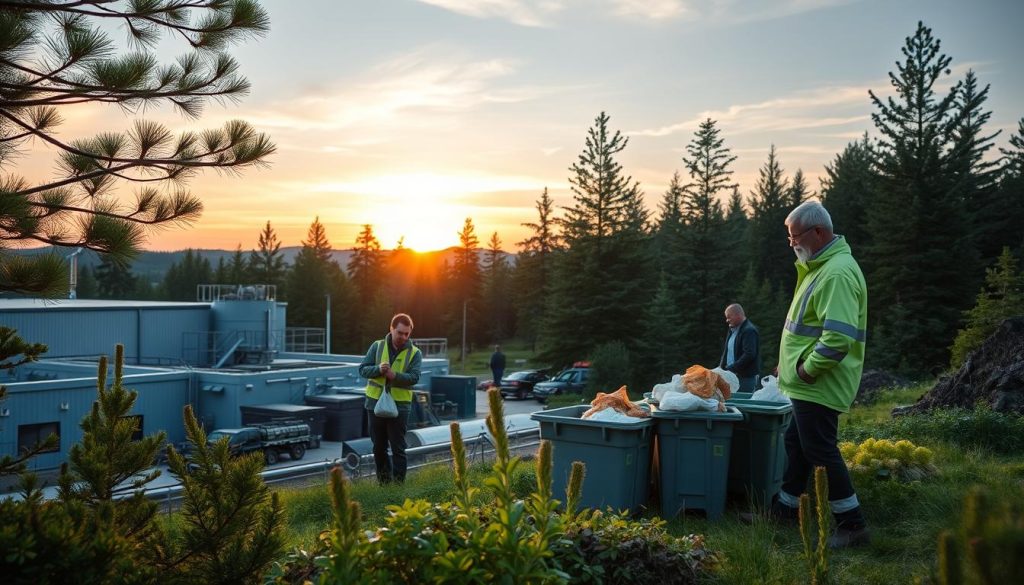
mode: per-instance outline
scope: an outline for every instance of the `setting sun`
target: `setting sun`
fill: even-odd
[[[503,191],[536,190],[537,183],[528,179],[477,175],[450,175],[414,172],[373,176],[351,182],[337,183],[322,183],[316,187],[315,191],[358,195],[361,202],[355,216],[337,217],[329,214],[325,220],[372,225],[376,236],[384,248],[394,248],[401,238],[403,246],[418,251],[431,251],[459,245],[458,235],[466,218],[479,213],[481,199]],[[477,235],[483,242],[484,236],[478,231]]]

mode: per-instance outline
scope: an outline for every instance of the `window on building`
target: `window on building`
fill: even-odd
[[[140,441],[144,435],[143,431],[144,415],[129,415],[122,418],[134,421],[136,425],[135,430],[132,435],[131,440],[134,441]]]
[[[18,427],[18,449],[19,453],[23,451],[32,449],[38,444],[43,442],[51,434],[57,435],[58,439],[57,445],[49,449],[40,452],[59,452],[60,422],[57,421],[43,423],[20,425]]]

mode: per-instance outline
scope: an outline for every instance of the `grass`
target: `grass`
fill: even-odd
[[[939,474],[921,481],[907,483],[854,475],[854,484],[873,533],[870,546],[833,553],[830,558],[831,582],[845,584],[875,584],[908,583],[933,571],[939,532],[959,528],[965,495],[974,485],[984,485],[994,501],[1024,501],[1024,460],[1019,449],[1002,448],[991,443],[997,436],[1012,447],[1024,439],[1024,419],[979,410],[974,413],[940,413],[934,416],[890,418],[893,406],[913,403],[929,386],[923,385],[883,391],[874,405],[856,405],[850,414],[841,417],[840,440],[862,440],[867,437],[907,438],[932,450]],[[671,520],[668,527],[675,534],[704,534],[709,549],[722,552],[724,559],[712,582],[729,584],[809,582],[798,528],[761,521],[750,526],[738,522],[737,513],[751,508],[746,502],[731,501],[725,515],[714,523],[691,513]],[[403,487],[378,487],[374,481],[362,481],[354,485],[354,496],[362,507],[365,528],[374,529],[382,524],[388,505],[399,504],[406,498],[443,502],[454,493],[450,468],[444,463],[412,474]],[[291,545],[307,547],[330,522],[330,509],[326,486],[302,490],[286,490],[281,494],[288,509]],[[472,353],[467,361],[467,372],[490,376],[485,364],[490,350]],[[521,465],[517,477],[517,492],[526,495],[535,481],[532,465]],[[551,397],[547,406],[551,409],[579,403],[579,395]],[[528,353],[527,345],[502,344],[511,361]],[[479,463],[472,470],[474,485],[478,486],[490,467]]]

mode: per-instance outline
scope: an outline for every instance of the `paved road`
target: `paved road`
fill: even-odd
[[[505,400],[504,407],[505,414],[529,414],[535,412],[544,410],[544,405],[533,398],[528,398],[521,400],[513,398],[509,398]],[[476,396],[476,408],[477,418],[485,418],[489,413],[488,399],[486,393],[482,391],[477,391]]]

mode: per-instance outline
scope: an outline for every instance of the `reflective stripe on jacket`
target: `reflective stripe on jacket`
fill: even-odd
[[[401,350],[393,360],[390,359],[388,338],[375,342],[376,358],[375,365],[379,368],[380,363],[387,361],[391,364],[391,368],[401,379],[408,369],[410,374],[414,372],[417,380],[419,376],[418,362],[417,358],[421,358],[419,349],[411,341],[407,342],[406,347]],[[366,394],[369,398],[378,399],[387,384],[387,380],[383,375],[367,379]],[[415,381],[407,387],[401,387],[394,384],[389,385],[392,396],[396,402],[411,402],[413,397],[411,387]],[[370,354],[375,350],[371,347]]]
[[[867,316],[867,291],[864,277],[844,237],[839,236],[808,262],[796,261],[797,285],[788,313],[781,339],[779,361],[779,384],[782,391],[790,397],[815,403],[846,413],[856,396],[863,368],[866,340]],[[805,383],[796,372],[801,362],[809,375],[816,379],[813,384]]]

